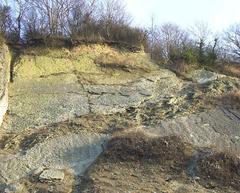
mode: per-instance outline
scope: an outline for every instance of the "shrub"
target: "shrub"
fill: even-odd
[[[198,56],[195,50],[190,48],[191,49],[186,50],[183,54],[184,61],[189,64],[197,64],[198,62]]]

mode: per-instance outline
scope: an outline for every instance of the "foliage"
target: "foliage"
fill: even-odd
[[[152,58],[158,61],[158,63],[168,63],[170,64],[175,63],[180,65],[185,64],[196,64],[200,66],[203,65],[215,65],[218,61],[222,60],[222,57],[226,55],[224,46],[221,43],[221,37],[212,34],[207,25],[201,23],[197,23],[196,26],[189,30],[183,29],[175,24],[168,23],[160,26],[153,25],[149,32],[148,40],[149,44],[148,50],[151,54]]]
[[[77,40],[81,40],[84,42],[92,42],[99,43],[108,41],[113,42],[123,42],[133,46],[140,46],[141,44],[146,42],[145,33],[140,29],[130,26],[131,20],[127,12],[123,1],[115,0],[54,0],[50,1],[46,0],[13,0],[11,7],[0,4],[0,32],[9,42],[13,43],[36,44],[34,45],[43,44],[48,46],[57,45],[62,45],[65,41],[68,45],[73,39]]]
[[[51,46],[71,45],[73,41],[97,43],[112,42],[135,47],[145,46],[145,50],[151,54],[151,58],[158,61],[158,63],[180,63],[204,65],[213,65],[220,61],[229,61],[240,62],[240,25],[238,24],[232,26],[225,32],[223,37],[219,35],[214,37],[208,26],[204,23],[198,23],[190,29],[184,29],[175,24],[169,23],[164,23],[159,26],[155,25],[153,20],[150,30],[131,26],[131,18],[128,13],[123,0],[29,0],[12,0],[9,5],[1,1],[0,6],[0,33],[9,43],[26,44],[42,45]]]
[[[184,61],[189,64],[197,64],[198,62],[198,55],[195,49],[191,48],[187,50],[183,53],[183,55]]]
[[[4,37],[6,37],[6,36],[10,29],[12,21],[11,16],[11,12],[10,14],[11,8],[8,6],[7,6],[0,4],[0,35]]]
[[[227,55],[233,60],[236,61],[240,62],[240,23],[237,23],[237,24],[230,26],[224,33],[224,39],[226,50]]]

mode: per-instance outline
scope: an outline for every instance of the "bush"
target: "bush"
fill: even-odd
[[[146,41],[145,37],[146,37],[145,33],[141,30],[137,28],[133,28],[127,25],[125,25],[115,24],[111,26],[107,33],[103,30],[104,31],[100,30],[101,32],[100,34],[105,40],[110,41],[123,42],[133,46],[140,46]]]
[[[195,50],[193,49],[190,49],[186,50],[183,54],[184,61],[189,64],[197,64],[198,62],[198,56]]]
[[[36,30],[26,30],[24,37],[26,44],[34,45],[57,46],[68,46],[73,44],[84,43],[115,43],[127,47],[139,47],[146,44],[146,34],[142,29],[134,28],[128,25],[118,24],[111,24],[108,28],[101,23],[97,23],[93,21],[92,23],[89,23],[80,29],[71,32],[70,35],[61,36],[57,35],[51,35],[44,34],[40,31]]]
[[[5,41],[4,37],[1,35],[0,36],[0,46],[2,46]]]

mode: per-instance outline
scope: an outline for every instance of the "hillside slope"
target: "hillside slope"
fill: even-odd
[[[0,131],[0,191],[11,192],[223,192],[238,192],[240,176],[239,171],[233,168],[239,168],[240,144],[240,128],[239,93],[240,79],[204,71],[197,71],[190,73],[188,81],[181,79],[174,73],[155,64],[144,51],[133,52],[104,45],[83,45],[71,49],[63,48],[30,48],[22,50],[20,57],[14,68],[14,82],[9,85],[9,110]],[[202,169],[204,164],[208,165],[209,170]],[[231,152],[228,154],[217,152]]]

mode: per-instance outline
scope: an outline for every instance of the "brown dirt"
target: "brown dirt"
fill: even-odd
[[[211,181],[221,186],[231,187],[239,191],[240,191],[240,159],[230,154],[224,153],[217,153],[212,155],[205,159],[199,160],[197,170],[200,176],[207,181]]]

